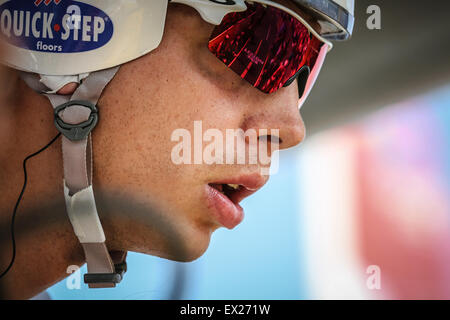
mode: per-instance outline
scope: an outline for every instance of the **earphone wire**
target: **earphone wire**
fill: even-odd
[[[36,152],[27,156],[23,161],[24,179],[23,187],[19,196],[16,202],[13,212],[11,220],[11,225],[10,229],[12,242],[12,248],[13,250],[11,260],[7,268],[0,275],[0,279],[4,277],[8,273],[12,267],[15,261],[16,255],[16,244],[14,230],[15,219],[18,207],[25,191],[27,183],[27,179],[26,162],[33,157],[44,151],[52,145],[59,137],[62,133],[58,133],[48,144]]]

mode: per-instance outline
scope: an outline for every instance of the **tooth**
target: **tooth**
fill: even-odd
[[[227,184],[228,186],[236,190],[239,188],[239,184]]]

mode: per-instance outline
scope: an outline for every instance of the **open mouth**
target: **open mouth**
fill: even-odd
[[[208,200],[209,206],[212,210],[217,221],[222,225],[230,229],[234,228],[237,225],[243,220],[244,214],[243,208],[239,204],[243,199],[254,193],[265,184],[266,180],[258,176],[250,176],[246,177],[241,177],[233,181],[208,183],[207,188]]]
[[[209,186],[217,190],[224,195],[230,199],[233,203],[238,204],[239,202],[236,203],[233,199],[236,199],[236,195],[240,193],[243,189],[244,187],[238,184],[222,184],[210,183]]]
[[[232,202],[237,205],[245,198],[256,192],[260,187],[251,188],[247,186],[239,184],[229,183],[210,183],[209,186],[215,189],[219,192],[225,196]]]

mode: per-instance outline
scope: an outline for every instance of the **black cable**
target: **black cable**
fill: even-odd
[[[15,205],[11,221],[11,231],[12,243],[13,251],[11,261],[7,268],[0,275],[0,279],[6,275],[9,271],[13,265],[15,260],[16,254],[16,245],[14,231],[14,226],[17,209],[25,191],[26,186],[27,182],[27,177],[26,164],[27,160],[37,155],[45,150],[53,144],[59,137],[62,133],[58,133],[49,143],[38,151],[26,157],[23,162],[24,178],[24,183],[20,194]]]

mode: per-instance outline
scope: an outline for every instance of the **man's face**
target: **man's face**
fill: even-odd
[[[136,216],[131,210],[118,209],[99,201],[99,212],[109,212],[104,224],[110,249],[126,249],[178,260],[194,260],[207,249],[212,232],[220,226],[232,228],[243,218],[238,206],[233,209],[217,192],[219,183],[245,184],[250,188],[261,187],[267,180],[258,164],[208,164],[203,161],[199,164],[175,164],[172,157],[173,149],[178,143],[171,140],[172,134],[178,129],[188,129],[192,138],[192,160],[194,156],[194,121],[202,121],[202,130],[217,129],[225,135],[226,129],[256,130],[267,129],[269,134],[273,129],[278,129],[279,149],[288,148],[300,143],[304,136],[304,127],[298,108],[298,93],[296,82],[269,95],[257,90],[230,70],[209,51],[207,46],[210,35],[214,27],[203,20],[195,10],[187,6],[170,4],[162,43],[156,50],[134,61],[123,65],[99,102],[100,122],[93,134],[94,148],[94,184],[96,192],[117,195],[163,208],[159,214],[171,228],[167,229],[156,227],[152,214]],[[184,253],[173,251],[169,244],[173,237],[184,244]],[[258,140],[270,145],[270,138],[260,134]],[[204,142],[202,150],[208,143]]]

